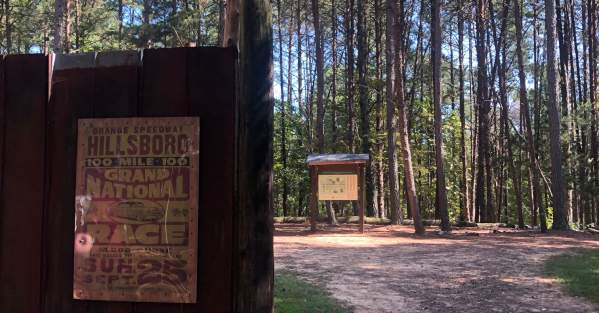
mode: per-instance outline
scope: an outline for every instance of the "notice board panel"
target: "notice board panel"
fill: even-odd
[[[80,119],[78,124],[77,175],[75,210],[74,272],[73,299],[119,301],[188,303],[196,303],[197,269],[197,234],[199,163],[199,117],[170,117],[166,118],[136,118]]]
[[[318,174],[318,200],[358,200],[358,178],[356,174]]]

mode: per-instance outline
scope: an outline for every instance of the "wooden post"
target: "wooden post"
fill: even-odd
[[[366,196],[365,179],[365,164],[357,165],[359,180],[358,184],[359,186],[358,202],[359,208],[359,227],[360,233],[364,233],[364,222],[365,200]]]
[[[318,166],[310,166],[311,191],[310,202],[309,206],[310,214],[310,221],[311,231],[314,232],[317,230],[318,205]]]
[[[239,5],[239,44],[240,60],[239,64],[238,133],[237,170],[238,174],[237,189],[237,211],[234,218],[234,252],[233,295],[234,299],[233,312],[244,313],[272,312],[274,276],[272,187],[273,119],[273,109],[274,103],[273,90],[272,21],[270,0],[242,0]],[[237,29],[234,24],[229,24],[226,38],[235,38],[229,35]]]

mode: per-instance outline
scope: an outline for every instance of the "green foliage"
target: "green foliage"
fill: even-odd
[[[274,312],[277,313],[347,313],[352,312],[343,306],[337,301],[331,298],[328,293],[318,286],[306,282],[299,279],[291,273],[284,272],[275,274],[274,305]]]
[[[571,294],[584,297],[596,303],[599,303],[599,293],[597,287],[599,284],[599,250],[580,250],[573,254],[564,254],[550,258],[545,264],[545,270],[546,274],[557,279],[566,286],[567,289]]]
[[[220,0],[149,1],[139,0],[71,0],[69,42],[69,52],[82,52],[137,49],[145,47],[178,47],[192,44],[201,45],[218,45]],[[12,26],[10,32],[6,31],[4,6],[0,6],[0,53],[36,53],[51,52],[55,27],[54,21],[55,17],[54,0],[10,0],[9,21]],[[9,38],[11,42],[10,49],[8,46]],[[147,15],[147,24],[143,21]]]
[[[277,100],[275,114],[275,126],[273,143],[274,155],[274,162],[273,169],[274,173],[273,196],[275,211],[275,215],[283,215],[283,188],[285,183],[287,187],[288,195],[287,206],[289,210],[288,215],[304,215],[308,208],[310,191],[309,178],[309,174],[306,162],[307,154],[305,147],[306,136],[305,129],[300,112],[286,102],[285,104],[285,133],[282,132],[282,103]],[[285,135],[285,147],[287,154],[286,167],[283,166],[282,145],[282,139]]]

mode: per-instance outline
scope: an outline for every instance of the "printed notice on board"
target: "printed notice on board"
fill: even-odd
[[[77,176],[75,207],[74,278],[73,299],[119,301],[190,303],[196,303],[198,179],[199,157],[199,118],[191,117],[165,118],[80,119],[78,127]]]
[[[358,200],[357,175],[353,174],[344,174],[332,175],[318,174],[318,200]]]

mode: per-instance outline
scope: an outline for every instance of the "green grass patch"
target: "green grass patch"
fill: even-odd
[[[557,279],[564,284],[571,294],[584,297],[596,303],[599,303],[599,250],[580,250],[572,254],[564,254],[550,258],[545,264],[545,270],[548,275]]]
[[[320,287],[306,282],[299,279],[291,273],[285,272],[275,274],[275,282],[274,299],[275,313],[350,313],[351,311],[329,296],[329,294]]]

